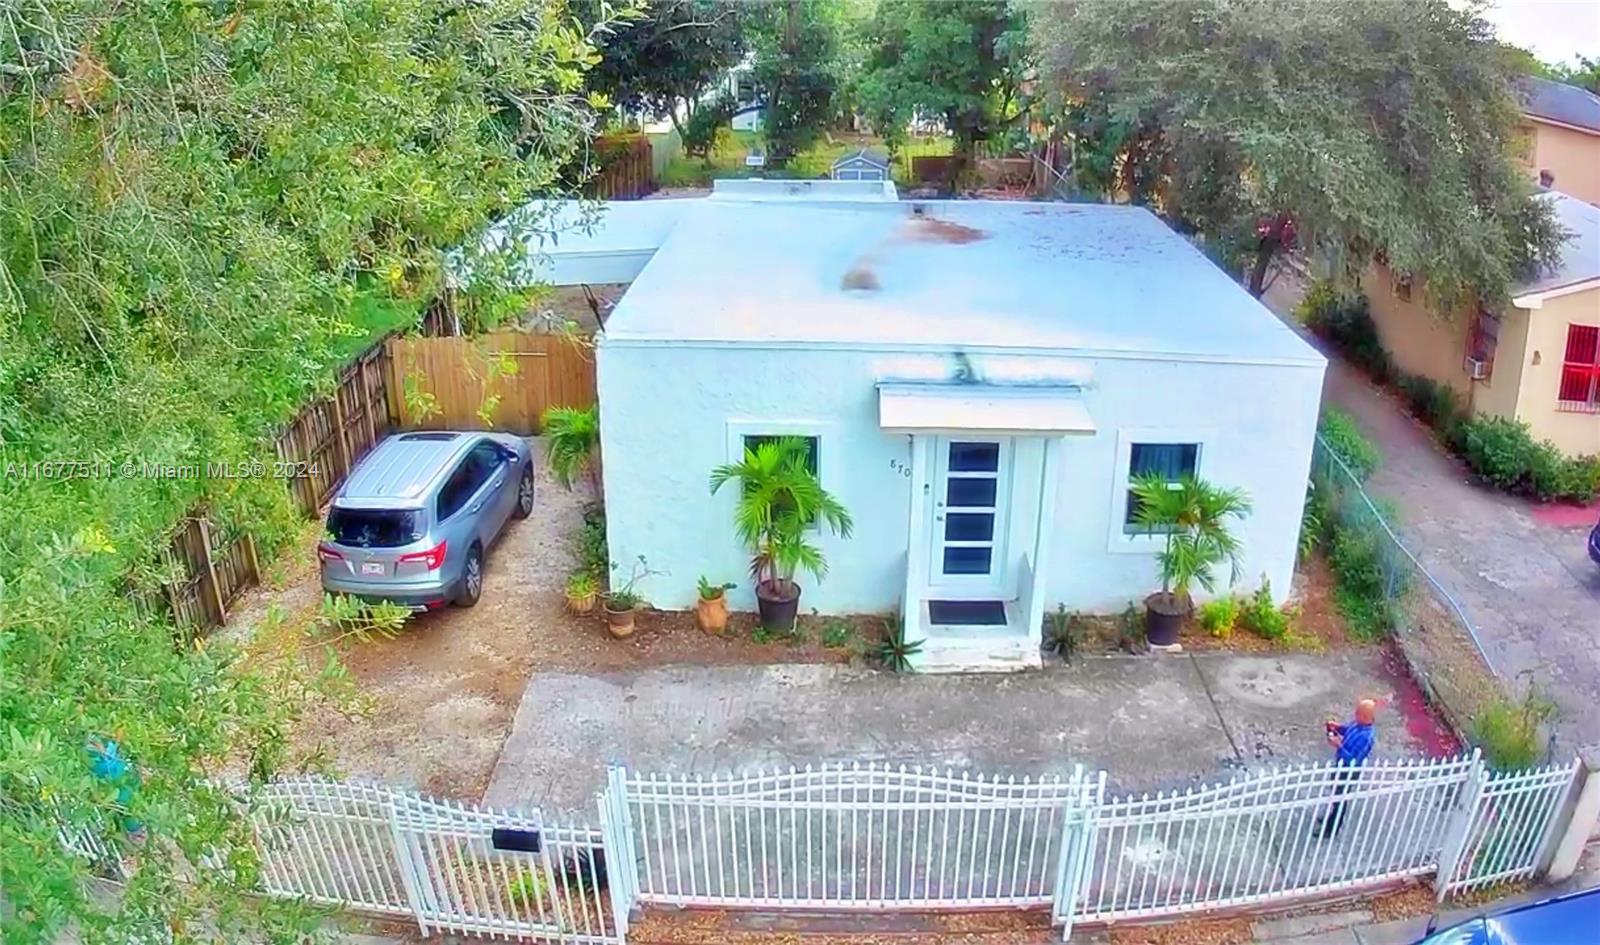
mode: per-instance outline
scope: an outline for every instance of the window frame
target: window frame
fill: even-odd
[[[837,425],[833,422],[798,419],[773,420],[738,418],[726,422],[725,462],[736,463],[743,459],[746,437],[773,437],[794,436],[814,440],[815,473],[822,487],[838,496],[837,484],[842,481],[839,474],[836,451],[829,446],[836,439]],[[821,533],[820,522],[813,521],[807,525],[807,532]]]
[[[1110,553],[1139,554],[1157,554],[1165,547],[1165,533],[1139,529],[1130,531],[1126,524],[1131,478],[1132,449],[1135,444],[1170,445],[1193,445],[1196,449],[1194,476],[1206,478],[1209,459],[1216,449],[1216,432],[1213,428],[1191,427],[1168,427],[1164,428],[1126,428],[1118,431],[1111,482],[1107,548]]]
[[[1558,411],[1573,413],[1600,413],[1600,326],[1569,322],[1563,346],[1561,364],[1557,379],[1556,406]],[[1567,385],[1568,372],[1576,370],[1587,376],[1589,388],[1586,399],[1580,400],[1563,399],[1562,394]],[[1594,349],[1589,362],[1568,359],[1574,346],[1574,335],[1580,331],[1592,332],[1594,336]]]

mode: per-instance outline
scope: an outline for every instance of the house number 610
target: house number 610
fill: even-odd
[[[891,459],[889,464],[891,469],[905,478],[909,479],[912,475],[912,471],[909,465],[897,459]]]

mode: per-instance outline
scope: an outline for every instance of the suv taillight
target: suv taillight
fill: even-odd
[[[426,551],[404,554],[398,560],[401,564],[410,561],[419,561],[423,562],[427,570],[438,570],[442,565],[445,558],[447,543],[442,541],[435,547]]]
[[[343,560],[343,555],[326,544],[319,544],[317,551],[320,560]]]

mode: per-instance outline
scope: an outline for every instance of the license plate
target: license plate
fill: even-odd
[[[379,562],[364,562],[361,566],[361,573],[365,575],[383,575],[385,572],[385,567],[383,563]]]

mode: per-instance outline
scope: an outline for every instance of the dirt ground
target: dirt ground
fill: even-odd
[[[295,738],[298,747],[324,746],[338,773],[421,789],[430,794],[475,801],[481,797],[530,675],[534,670],[600,672],[681,663],[698,665],[839,662],[858,659],[879,634],[871,617],[854,619],[853,648],[823,648],[820,621],[803,617],[797,639],[758,643],[751,638],[752,616],[735,614],[725,636],[706,635],[696,628],[692,614],[648,611],[639,614],[635,636],[622,641],[610,637],[601,614],[579,617],[566,612],[562,587],[575,562],[569,544],[592,497],[585,485],[570,493],[552,481],[543,465],[541,443],[533,441],[539,473],[534,513],[526,520],[512,521],[488,556],[482,600],[471,609],[450,608],[414,618],[392,639],[346,640],[336,645],[341,659],[373,705],[364,716],[327,712],[303,723]],[[274,602],[302,620],[314,615],[321,598],[314,554],[315,530],[309,530],[301,549],[280,561],[265,588],[241,602],[231,626],[248,635]],[[319,664],[324,654],[311,653],[310,659]]]

